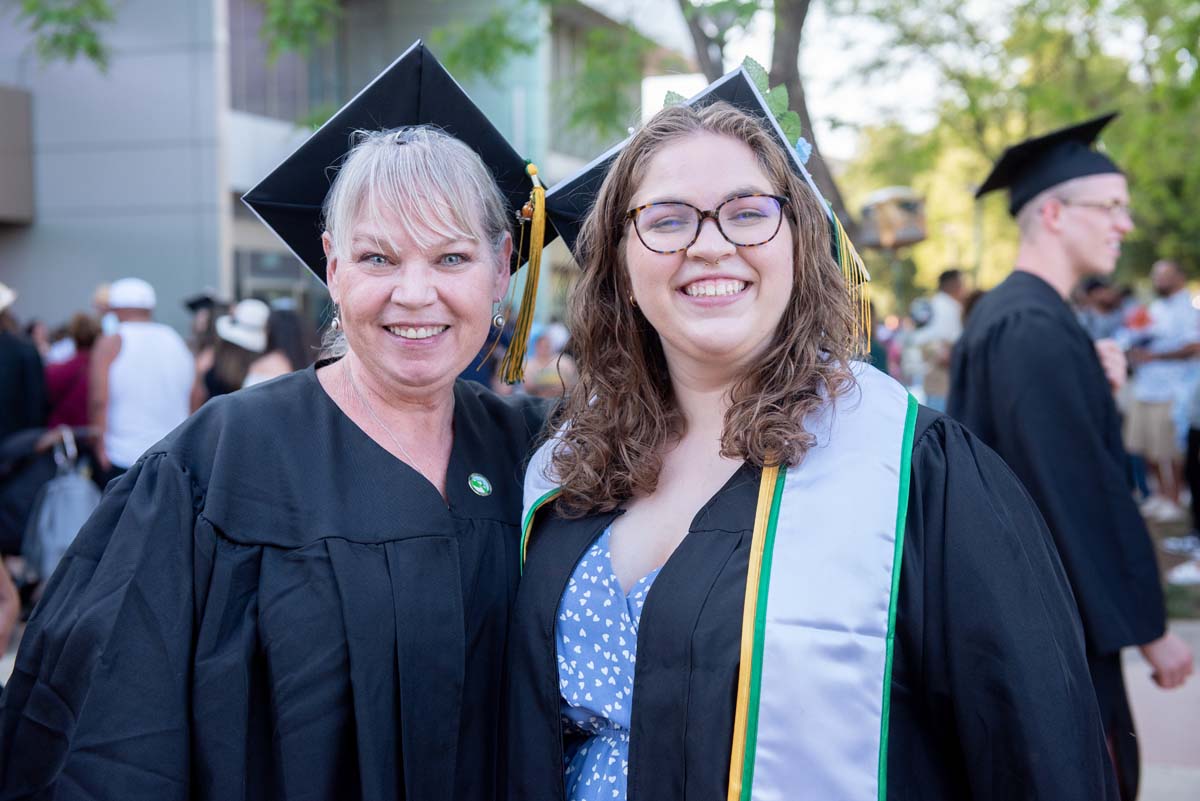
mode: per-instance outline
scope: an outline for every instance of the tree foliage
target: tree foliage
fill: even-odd
[[[104,41],[104,28],[116,18],[110,0],[15,0],[17,22],[26,26],[34,36],[34,46],[39,56],[44,62],[63,61],[70,63],[81,57],[97,65],[102,71],[107,68],[109,53]]]
[[[33,34],[34,47],[44,62],[62,61],[70,63],[81,57],[91,62],[102,71],[107,70],[110,54],[104,36],[106,27],[115,21],[114,0],[6,0],[17,6],[16,19]],[[264,7],[264,21],[262,35],[273,59],[285,51],[307,54],[317,45],[327,42],[334,31],[340,8],[338,0],[256,0]]]
[[[1175,258],[1194,274],[1200,273],[1200,159],[1195,159],[1193,142],[1200,127],[1200,5],[1186,0],[1010,0],[985,4],[927,0],[918,5],[898,0],[835,0],[838,12],[872,18],[889,37],[872,61],[859,69],[872,80],[891,80],[905,67],[918,61],[936,72],[942,91],[933,131],[896,137],[894,125],[864,131],[860,156],[850,171],[858,192],[884,185],[864,186],[865,176],[886,174],[899,163],[908,176],[889,176],[926,194],[930,239],[913,250],[919,280],[928,287],[939,270],[952,266],[978,266],[980,283],[987,287],[1008,272],[1015,249],[1016,229],[1007,216],[1003,197],[989,197],[978,212],[971,195],[1005,145],[1112,109],[1123,115],[1103,133],[1104,145],[1130,177],[1137,228],[1127,241],[1119,269],[1128,276],[1143,275],[1153,257]],[[932,161],[910,158],[913,145],[931,143],[937,157]]]

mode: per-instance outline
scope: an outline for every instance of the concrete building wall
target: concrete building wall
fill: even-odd
[[[15,24],[11,3],[0,12],[0,81],[32,92],[35,219],[30,226],[0,226],[0,278],[21,293],[15,312],[23,319],[39,317],[54,325],[88,304],[97,283],[128,275],[141,276],[157,286],[161,320],[181,327],[186,316],[179,299],[219,279],[221,214],[219,141],[220,63],[224,32],[218,33],[217,0],[125,0],[114,5],[118,19],[103,30],[112,54],[107,74],[87,62],[40,64],[26,32]]]

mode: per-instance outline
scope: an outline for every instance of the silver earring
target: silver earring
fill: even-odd
[[[336,332],[341,330],[342,325],[340,319],[339,312],[336,306],[335,306],[330,325],[331,330]]]
[[[498,328],[503,328],[505,321],[504,315],[499,312],[499,301],[494,301],[493,308],[494,314],[492,320],[493,327]]]

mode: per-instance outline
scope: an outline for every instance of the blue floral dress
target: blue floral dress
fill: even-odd
[[[643,605],[658,568],[636,582],[626,596],[612,568],[610,546],[611,529],[606,528],[578,563],[560,601],[556,626],[558,668],[564,732],[584,736],[565,755],[565,783],[567,801],[623,801],[626,796],[631,712],[638,627]]]

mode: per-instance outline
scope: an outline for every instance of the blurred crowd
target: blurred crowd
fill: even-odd
[[[0,283],[0,554],[27,606],[99,499],[100,488],[130,467],[142,453],[210,399],[312,365],[319,353],[315,327],[298,313],[290,297],[267,302],[252,297],[232,304],[207,291],[185,301],[191,320],[186,339],[170,327],[155,320],[157,294],[151,284],[139,278],[126,278],[95,288],[90,310],[79,310],[56,327],[38,319],[21,320],[18,293]]]
[[[1200,584],[1200,297],[1189,291],[1187,276],[1177,263],[1161,260],[1153,264],[1145,277],[1146,293],[1104,277],[1089,277],[1080,283],[1071,299],[1080,324],[1094,341],[1115,343],[1125,355],[1129,376],[1116,398],[1123,417],[1124,444],[1130,455],[1130,470],[1145,517],[1158,523],[1191,523],[1188,534],[1166,539],[1161,546],[1170,553],[1187,556],[1190,560],[1168,572],[1168,581],[1177,584]],[[976,301],[983,295],[960,269],[950,269],[940,274],[935,294],[913,301],[906,316],[890,315],[876,322],[872,347],[872,362],[909,386],[926,405],[944,412],[950,380],[951,352]]]

